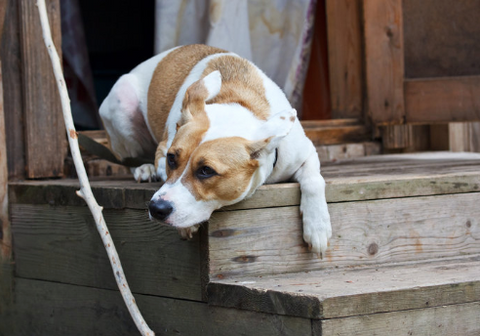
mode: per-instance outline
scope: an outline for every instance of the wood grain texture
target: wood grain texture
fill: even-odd
[[[480,154],[438,152],[431,153],[371,156],[322,164],[321,172],[327,183],[326,194],[328,202],[336,202],[444,194],[478,191],[480,187]],[[85,202],[74,194],[78,186],[78,181],[70,179],[61,180],[16,182],[10,182],[10,198],[12,203],[62,205],[83,206]],[[123,208],[146,209],[146,203],[161,185],[160,183],[151,183],[139,184],[129,179],[103,179],[91,181],[94,194],[105,208]],[[300,191],[297,183],[281,183],[261,186],[252,197],[234,205],[221,209],[220,211],[299,205]]]
[[[405,110],[403,86],[404,80],[404,52],[403,31],[402,0],[363,0],[365,47],[366,75],[366,86],[368,101],[368,114],[375,124],[402,124],[405,120]]]
[[[27,177],[32,178],[57,177],[63,175],[63,166],[66,153],[67,145],[59,95],[50,60],[42,37],[38,12],[35,2],[28,0],[19,0],[20,29],[21,37],[20,41],[22,58],[22,74],[25,136],[25,155],[27,171]],[[48,0],[46,4],[54,43],[61,59],[60,0]]]
[[[23,124],[22,78],[21,60],[21,56],[19,36],[19,27],[18,8],[17,1],[13,0],[7,0],[4,29],[0,51],[0,56],[2,68],[2,78],[4,90],[3,94],[4,104],[6,133],[9,179],[23,179],[25,175],[25,144]]]
[[[315,146],[324,145],[328,145],[346,143],[351,143],[358,142],[367,141],[371,139],[371,132],[366,126],[362,125],[362,126],[357,125],[355,126],[331,127],[306,128],[305,133]]]
[[[210,274],[212,279],[223,279],[241,276],[248,276],[317,270],[341,267],[361,266],[435,259],[480,253],[480,210],[478,206],[480,199],[480,193],[465,193],[465,194],[378,200],[374,201],[335,203],[329,204],[333,233],[328,249],[323,260],[318,259],[315,255],[309,252],[302,239],[302,224],[298,207],[290,207],[234,211],[214,214],[209,222]]]
[[[6,315],[12,302],[13,298],[12,292],[13,288],[13,272],[11,256],[12,243],[10,223],[8,208],[8,169],[7,164],[5,122],[4,113],[1,65],[0,63],[0,315]],[[4,8],[0,10],[0,30],[3,22],[3,15],[5,15]],[[0,40],[1,38],[1,30],[0,32]],[[2,5],[5,5],[4,0]]]
[[[43,205],[26,205],[12,204],[11,214],[12,218],[12,231],[15,238],[14,250],[17,276],[110,289],[116,289],[116,285],[108,259],[90,213],[87,207],[67,207]],[[192,241],[182,241],[176,229],[160,225],[149,220],[145,210],[105,210],[104,214],[128,279],[132,292],[201,301],[199,241],[197,237]]]
[[[14,335],[22,336],[37,335],[47,335],[51,336],[62,335],[136,335],[137,331],[126,309],[118,291],[107,290],[18,278],[16,288],[16,305],[12,319],[15,326]],[[261,336],[292,335],[311,335],[311,323],[308,319],[280,316],[208,306],[207,304],[182,300],[178,300],[137,294],[135,299],[149,326],[159,335],[207,335],[212,336],[235,335],[257,335]],[[0,322],[0,333],[3,334],[4,325]]]
[[[363,66],[362,33],[362,12],[360,0],[326,0],[329,61],[332,114],[332,118],[363,118],[363,85],[364,81]]]
[[[435,308],[383,314],[370,315],[340,319],[335,319],[313,322],[322,326],[314,325],[313,330],[313,335],[318,336],[345,336],[356,335],[360,336],[383,335],[399,336],[408,335],[449,336],[453,335],[472,336],[480,334],[480,325],[478,322],[478,317],[480,313],[480,302],[440,307]]]
[[[396,264],[388,267],[378,265],[374,268],[358,268],[285,274],[270,276],[237,278],[233,280],[215,280],[208,285],[209,304],[276,314],[325,319],[390,312],[411,309],[419,309],[479,301],[480,297],[480,256],[450,260],[439,260],[427,263]]]
[[[427,79],[405,80],[405,98],[406,120],[409,123],[427,123],[444,122],[467,121],[476,121],[480,120],[480,76],[473,76],[469,77],[450,77]]]
[[[407,78],[421,78],[480,75],[480,65],[479,61],[480,51],[480,27],[477,14],[480,7],[480,0],[468,0],[456,1],[454,6],[450,0],[403,0],[405,39],[405,73]]]

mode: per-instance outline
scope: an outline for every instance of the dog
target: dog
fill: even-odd
[[[150,219],[156,219],[177,228],[184,237],[191,237],[201,223],[207,221],[216,209],[239,202],[252,195],[261,184],[294,180],[300,184],[301,194],[300,209],[303,221],[303,237],[310,249],[321,257],[325,254],[332,230],[325,195],[325,182],[320,173],[320,163],[315,147],[306,136],[293,108],[280,88],[251,62],[225,50],[203,45],[186,45],[166,51],[140,64],[129,73],[120,77],[100,106],[100,114],[109,138],[111,149],[121,159],[128,157],[152,157],[155,164],[145,164],[132,170],[136,181],[149,181],[159,178],[165,182],[153,196],[148,206]]]

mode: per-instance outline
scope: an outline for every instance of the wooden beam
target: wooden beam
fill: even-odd
[[[40,21],[35,2],[30,0],[19,0],[20,33],[22,61],[23,99],[24,106],[25,144],[25,154],[27,173],[27,177],[32,178],[59,177],[63,175],[63,166],[67,148],[63,118],[61,112],[60,100],[49,57],[43,41],[40,26]],[[47,5],[53,38],[58,51],[61,56],[61,33],[60,0],[48,0]]]
[[[138,334],[118,291],[107,290],[27,279],[18,278],[16,284],[15,313],[8,321],[6,316],[0,315],[0,335],[67,335],[72,336],[95,335],[134,335]],[[213,336],[236,335],[286,335],[311,335],[311,321],[303,318],[271,315],[242,310],[213,307],[203,303],[137,294],[135,298],[147,322],[158,335],[204,335]],[[4,322],[13,322],[16,328],[13,332],[4,332]]]
[[[13,235],[15,239],[14,249],[17,277],[32,278],[114,290],[117,288],[103,245],[94,226],[93,220],[87,207],[70,207],[43,205],[12,204],[11,211]],[[175,228],[161,225],[149,220],[146,210],[111,210],[104,210],[104,215],[115,243],[131,288],[132,292],[191,300],[201,301],[200,249],[197,235],[193,241],[183,241]]]
[[[431,123],[440,122],[471,121],[480,120],[480,76],[467,76],[465,77],[458,77],[405,80],[405,87],[406,121],[410,123]]]
[[[332,118],[358,118],[362,120],[364,107],[363,100],[363,93],[364,77],[363,70],[362,31],[362,17],[361,0],[326,0],[329,62],[329,73],[331,94]]]
[[[338,318],[415,309],[429,308],[478,301],[480,297],[480,262],[477,257],[452,260],[439,260],[427,262],[383,266],[379,265],[369,268],[362,267],[350,269],[324,270],[307,273],[303,272],[257,277],[237,277],[233,279],[215,280],[208,285],[209,304],[225,307],[258,311],[266,313],[323,319]]]
[[[368,114],[375,124],[403,124],[405,120],[405,110],[403,85],[404,79],[404,53],[403,30],[402,0],[363,0],[365,47],[366,75],[368,107]]]
[[[2,70],[0,57],[0,315],[9,315],[9,311],[13,302],[13,278],[12,255],[12,244],[11,231],[8,207],[8,177],[7,152],[5,125],[5,121]],[[4,22],[7,4],[5,0],[0,0],[0,47],[2,42]]]
[[[480,217],[480,192],[451,195],[420,197],[328,204],[334,233],[323,261],[319,259],[309,251],[302,239],[302,225],[299,207],[290,207],[215,213],[209,221],[210,273],[212,279],[224,279],[241,276],[253,276],[329,269],[329,268],[371,265],[400,262],[408,262],[438,258],[457,257],[467,254],[480,254],[480,227],[475,219]]]
[[[371,140],[371,133],[369,129],[364,125],[358,125],[356,126],[328,127],[310,127],[305,129],[305,133],[315,146],[325,145],[342,144],[360,142]]]
[[[450,306],[445,306],[427,309],[359,316],[348,318],[317,321],[313,322],[313,336],[346,336],[355,335],[360,336],[383,335],[399,336],[408,335],[425,335],[448,336],[455,335],[472,336],[480,334],[480,325],[477,318],[480,314],[480,302],[469,303]]]

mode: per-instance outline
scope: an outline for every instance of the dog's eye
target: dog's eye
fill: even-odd
[[[172,170],[177,168],[177,166],[175,158],[175,154],[168,153],[167,156],[167,163],[170,169],[172,169]]]
[[[210,167],[208,166],[204,166],[200,168],[199,168],[196,173],[197,178],[201,179],[205,179],[218,175],[216,171]]]

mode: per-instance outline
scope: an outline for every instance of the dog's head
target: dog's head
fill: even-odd
[[[150,216],[178,228],[187,228],[208,220],[214,210],[224,206],[236,203],[249,196],[263,183],[272,171],[276,158],[275,151],[281,141],[289,132],[295,122],[296,111],[292,109],[275,114],[267,120],[259,120],[249,111],[238,104],[205,104],[220,92],[221,84],[221,74],[215,71],[191,85],[187,91],[183,102],[181,119],[177,125],[177,132],[170,147],[166,153],[166,164],[167,180],[152,198],[149,207]]]

